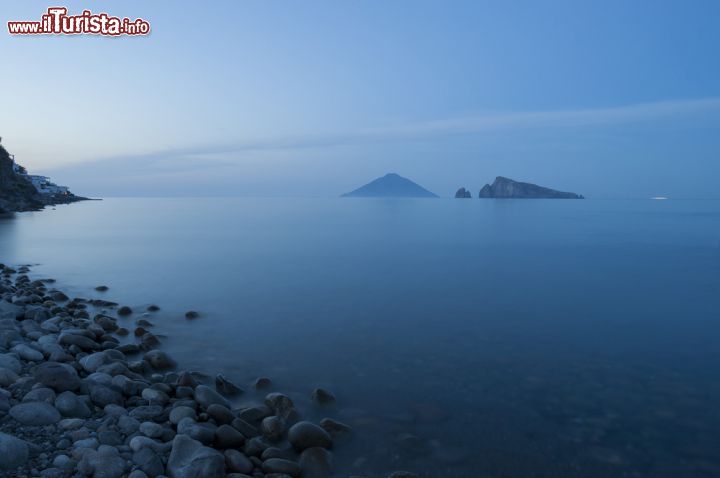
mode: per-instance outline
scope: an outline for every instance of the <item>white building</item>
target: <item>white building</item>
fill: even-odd
[[[64,186],[59,186],[51,182],[49,178],[45,176],[37,175],[28,175],[27,177],[31,182],[36,189],[40,194],[57,195],[65,195],[69,193],[68,188]]]

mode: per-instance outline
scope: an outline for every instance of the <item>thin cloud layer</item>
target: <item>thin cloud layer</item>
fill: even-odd
[[[545,128],[568,128],[601,126],[626,123],[653,122],[710,112],[720,112],[720,98],[707,98],[698,100],[668,101],[631,105],[609,108],[549,111],[495,113],[425,122],[417,122],[402,125],[309,135],[268,138],[258,140],[199,145],[154,151],[141,154],[102,158],[89,162],[95,167],[115,169],[111,164],[121,162],[116,169],[133,174],[131,164],[143,164],[143,169],[166,173],[181,172],[199,167],[208,168],[225,166],[227,162],[242,159],[242,153],[273,151],[288,151],[336,147],[388,142],[418,141],[438,139],[458,135],[468,135],[488,133],[497,131]],[[76,164],[54,168],[60,170],[72,169]],[[86,168],[91,165],[84,162],[82,167]]]

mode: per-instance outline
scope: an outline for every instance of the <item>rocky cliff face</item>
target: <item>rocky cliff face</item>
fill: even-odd
[[[557,191],[549,188],[539,186],[534,184],[515,181],[504,177],[497,177],[491,185],[487,184],[479,191],[479,198],[507,198],[530,199],[584,199],[583,196],[574,193]]]
[[[0,146],[0,213],[4,213],[18,211],[33,210],[43,207],[44,203],[42,198],[33,185],[26,179],[14,173],[10,157],[4,147]]]

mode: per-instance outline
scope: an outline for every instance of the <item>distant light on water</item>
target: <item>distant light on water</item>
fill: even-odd
[[[657,197],[652,197],[649,199],[656,200],[667,200],[668,198],[669,197],[661,196],[655,196]]]

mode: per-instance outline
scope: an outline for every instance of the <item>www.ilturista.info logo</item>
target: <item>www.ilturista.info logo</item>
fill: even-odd
[[[60,35],[64,34],[73,35],[86,34],[112,36],[133,35],[148,35],[150,31],[150,23],[141,18],[133,20],[111,16],[106,13],[93,14],[90,10],[85,10],[79,15],[67,15],[68,11],[67,7],[50,7],[42,17],[40,21],[7,21],[9,33],[13,35]]]

